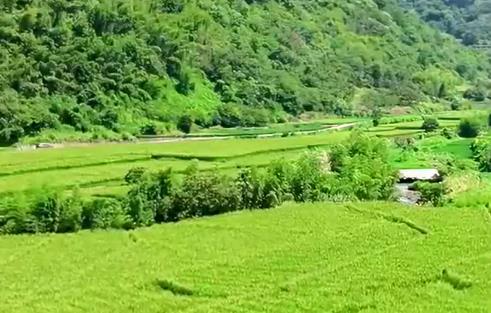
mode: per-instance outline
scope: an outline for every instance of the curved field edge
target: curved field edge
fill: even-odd
[[[157,226],[130,232],[83,232],[79,234],[0,237],[0,267],[2,271],[0,306],[1,312],[39,312],[43,311],[84,312],[132,312],[136,309],[146,312],[388,312],[480,312],[491,306],[488,290],[491,286],[491,222],[483,209],[413,209],[390,203],[328,204],[288,204],[273,210],[236,213]],[[453,288],[441,275],[445,269],[471,283],[471,287],[461,290]],[[427,230],[425,235],[407,224]]]

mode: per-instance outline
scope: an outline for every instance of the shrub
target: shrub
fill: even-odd
[[[326,174],[323,169],[319,155],[309,153],[297,160],[291,182],[291,186],[290,193],[295,201],[300,202],[313,201],[317,201],[321,200]]]
[[[466,138],[474,138],[478,136],[482,128],[483,124],[479,118],[477,117],[474,117],[470,118],[466,118],[462,119],[460,123],[458,128],[458,132],[459,136]]]
[[[421,193],[420,203],[429,203],[435,206],[442,206],[445,202],[445,196],[446,192],[444,184],[440,183],[419,182],[414,185],[414,189]]]
[[[38,233],[38,223],[36,219],[32,214],[31,204],[22,193],[5,199],[0,204],[0,234],[10,234],[33,233]]]
[[[404,151],[416,151],[417,149],[416,144],[415,146],[416,141],[413,137],[405,136],[401,136],[399,137],[395,137],[393,140],[396,147],[403,150]]]
[[[177,219],[214,215],[237,210],[241,208],[240,202],[241,196],[236,184],[227,177],[220,175],[216,172],[208,173],[202,173],[199,172],[186,175],[180,189],[174,195],[172,201],[172,207],[174,218]]]
[[[113,199],[97,199],[92,201],[85,203],[83,207],[82,218],[82,224],[84,229],[107,229],[112,228],[116,229],[129,228],[130,224],[130,219],[124,210],[120,201]]]
[[[142,167],[135,167],[131,169],[130,169],[124,178],[125,182],[129,184],[135,184],[139,182],[142,178],[146,171],[146,168]]]
[[[131,220],[134,226],[138,227],[145,226],[149,226],[155,223],[156,211],[154,207],[147,205],[148,203],[147,199],[144,196],[144,192],[140,191],[140,186],[138,186],[131,190],[128,194],[126,205],[126,209],[127,213]]]
[[[62,206],[62,200],[60,192],[51,192],[47,190],[39,193],[34,201],[32,213],[38,222],[39,226],[39,232],[57,232],[59,224],[61,218]]]
[[[453,130],[451,129],[446,127],[442,129],[440,133],[441,135],[442,136],[447,139],[451,139],[455,137],[455,130]]]
[[[142,127],[140,131],[142,135],[157,135],[159,134],[159,130],[157,125],[153,123],[150,123]]]
[[[369,158],[362,155],[358,155],[346,159],[338,177],[338,181],[335,181],[334,193],[338,193],[348,198],[362,200],[387,200],[392,199],[394,192],[394,188],[396,180],[396,173],[389,163],[380,158]]]
[[[486,93],[484,89],[480,88],[470,88],[464,92],[464,98],[467,99],[477,101],[484,101],[486,98]]]
[[[243,209],[267,208],[264,192],[265,185],[265,181],[264,176],[260,174],[256,168],[249,168],[240,171],[237,177],[235,182],[239,192],[240,196],[240,201]]]
[[[432,132],[438,129],[439,128],[439,124],[437,119],[433,117],[426,117],[423,122],[422,126],[420,127],[426,132]]]
[[[194,121],[192,117],[191,116],[186,114],[180,117],[177,123],[177,128],[181,131],[187,134],[191,132]]]
[[[477,162],[480,170],[484,172],[491,172],[491,143],[488,139],[484,138],[476,138],[471,144],[470,148],[472,153],[473,160]]]
[[[226,104],[221,106],[220,106],[218,110],[220,123],[221,123],[221,126],[228,128],[237,127],[241,125],[242,118],[242,114],[238,106],[230,104]]]
[[[57,232],[61,233],[78,232],[82,227],[82,200],[77,191],[75,191],[72,196],[64,200],[61,213],[60,220],[58,227]]]
[[[454,99],[453,101],[452,99],[450,106],[451,110],[456,111],[460,110],[462,106],[462,103],[458,100]]]

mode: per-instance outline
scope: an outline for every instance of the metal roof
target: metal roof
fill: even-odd
[[[426,180],[428,181],[437,180],[441,177],[437,169],[405,169],[399,171],[399,175],[400,179],[407,180]]]

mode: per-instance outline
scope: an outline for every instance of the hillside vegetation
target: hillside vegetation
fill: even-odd
[[[491,44],[491,25],[489,22],[491,18],[491,0],[398,0],[406,7],[415,9],[422,16],[424,20],[444,31],[451,34],[460,39],[466,45],[487,44]]]
[[[126,136],[167,132],[177,128],[188,132],[191,125],[256,126],[285,119],[285,114],[297,115],[308,110],[340,114],[362,114],[397,105],[412,106],[431,97],[445,99],[455,94],[457,86],[487,76],[488,64],[476,55],[464,49],[453,40],[422,24],[415,16],[405,13],[390,1],[288,0],[265,1],[157,0],[132,1],[114,0],[71,1],[63,0],[1,0],[0,8],[0,143],[12,143],[25,136],[35,136],[49,128],[65,134],[90,133],[96,138],[113,136],[117,133]]]
[[[484,209],[413,209],[385,203],[341,204],[289,204],[274,210],[246,212],[153,227],[130,232],[85,232],[69,235],[0,237],[0,261],[2,277],[0,281],[0,310],[5,313],[74,312],[263,312],[441,312],[488,312],[491,307],[489,292],[491,285],[491,235],[490,218]]]

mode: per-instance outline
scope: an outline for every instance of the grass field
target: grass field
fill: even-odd
[[[208,135],[219,136],[237,136],[258,135],[280,133],[302,132],[309,131],[321,131],[331,126],[365,121],[367,119],[355,118],[325,118],[317,120],[305,122],[301,122],[277,124],[273,124],[267,127],[245,128],[220,128],[222,127],[205,129],[200,130],[189,135],[195,135],[204,136]]]
[[[84,232],[76,234],[0,237],[0,313],[80,312],[317,312],[491,312],[491,216],[483,209],[414,209],[386,203],[364,203],[360,204],[289,204],[274,210],[238,213],[153,227],[130,232]]]
[[[170,167],[177,171],[183,171],[193,158],[200,161],[200,168],[205,169],[218,168],[222,170],[231,170],[239,166],[266,165],[272,160],[282,158],[297,158],[302,151],[310,148],[323,147],[342,142],[348,138],[349,131],[329,131],[313,135],[299,135],[282,138],[256,138],[198,141],[179,141],[159,144],[147,143],[104,144],[56,149],[28,151],[19,151],[12,149],[0,149],[0,194],[15,192],[45,186],[69,187],[80,186],[83,194],[109,194],[113,191],[121,191],[125,189],[121,187],[122,178],[128,170],[134,167],[143,167],[154,170]],[[405,136],[421,134],[421,121],[398,122],[368,129],[371,134],[384,137]],[[356,121],[356,119],[327,119],[307,123],[272,125],[269,129],[283,130],[290,129],[302,129],[306,127],[322,127],[329,124],[336,124]],[[456,113],[442,113],[447,118],[440,121],[441,127],[453,127],[459,122]],[[236,129],[229,132],[242,130]],[[108,190],[103,190],[106,185]]]

